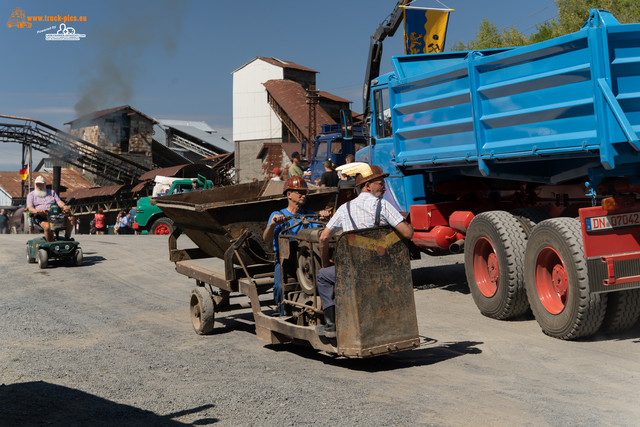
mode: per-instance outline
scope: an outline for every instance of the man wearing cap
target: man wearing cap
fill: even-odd
[[[329,222],[321,235],[319,244],[322,260],[322,266],[317,275],[317,284],[324,314],[325,324],[315,327],[318,335],[330,338],[336,338],[335,312],[335,266],[330,264],[329,255],[329,241],[332,235],[341,230],[345,232],[354,230],[371,228],[377,226],[392,226],[404,237],[410,240],[413,236],[413,229],[411,225],[407,224],[402,216],[392,205],[382,198],[385,192],[385,178],[390,175],[384,173],[379,166],[371,166],[363,163],[359,166],[355,184],[361,191],[360,195],[355,199],[341,206]]]
[[[287,208],[272,213],[268,221],[268,225],[263,234],[263,241],[268,242],[273,241],[275,253],[274,284],[274,296],[275,302],[279,305],[278,310],[281,315],[285,314],[284,308],[281,304],[283,300],[282,279],[282,267],[280,263],[279,252],[279,234],[287,227],[294,225],[295,220],[286,218],[295,215],[313,215],[315,212],[302,208],[306,201],[308,188],[306,183],[302,177],[294,176],[286,180],[284,184],[283,194],[287,197],[288,201]],[[296,235],[303,228],[316,228],[319,224],[308,224],[305,226],[299,225],[287,231],[287,234]],[[294,266],[286,262],[284,267],[288,273],[295,276]],[[319,213],[321,218],[325,218],[329,216],[329,212],[323,210]]]
[[[282,171],[281,169],[276,167],[272,171],[272,175],[271,180],[276,181],[282,181],[281,174],[282,176]]]
[[[298,176],[302,178],[304,177],[304,173],[301,167],[300,168],[301,158],[299,152],[296,152],[292,153],[291,158],[293,164],[289,168],[289,178],[293,177],[294,176]]]
[[[28,194],[26,204],[34,222],[42,227],[44,231],[45,239],[49,242],[53,242],[54,238],[53,232],[49,228],[49,224],[47,219],[46,212],[50,207],[51,204],[56,203],[62,210],[68,210],[68,206],[63,203],[55,191],[45,188],[45,180],[42,176],[38,176],[35,180],[35,189]],[[74,217],[68,216],[65,234],[65,239],[69,239],[74,226]]]

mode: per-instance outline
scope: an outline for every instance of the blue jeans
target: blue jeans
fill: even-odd
[[[318,272],[316,279],[317,283],[318,292],[320,296],[322,304],[322,310],[335,305],[335,266],[331,266],[329,267],[321,268]]]
[[[279,262],[276,262],[274,270],[274,284],[273,288],[274,296],[275,303],[278,304],[282,303],[283,299],[282,276],[281,265]],[[285,316],[284,305],[282,305],[277,309],[282,316]]]

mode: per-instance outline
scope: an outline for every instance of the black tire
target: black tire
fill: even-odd
[[[41,269],[45,269],[48,265],[48,252],[44,249],[39,249],[38,252],[38,264],[40,268]]]
[[[215,313],[215,304],[210,294],[204,287],[198,286],[192,291],[190,299],[190,316],[195,332],[200,335],[208,335],[212,333],[214,329]]]
[[[514,215],[521,225],[524,230],[527,237],[528,238],[536,225],[541,222],[550,218],[550,215],[538,208],[532,207],[527,207],[525,208],[519,208],[512,211],[511,214]]]
[[[634,325],[640,316],[640,289],[628,290],[608,293],[607,307],[604,319],[601,328],[601,332],[606,333],[613,333],[622,331],[627,329]]]
[[[167,235],[174,231],[175,227],[173,221],[167,217],[163,217],[155,221],[152,226],[150,230],[150,234],[159,235]]]
[[[542,330],[548,335],[560,339],[567,340],[590,336],[600,328],[604,317],[607,303],[607,294],[591,294],[583,247],[582,233],[579,221],[572,218],[556,218],[541,222],[535,228],[528,241],[525,258],[525,276],[527,293],[532,311]]]
[[[488,317],[501,320],[519,316],[525,313],[529,309],[524,284],[524,269],[523,265],[526,237],[516,218],[507,212],[495,211],[482,213],[476,216],[471,223],[465,239],[465,267],[468,284],[475,303],[482,314]]]
[[[27,262],[30,263],[35,263],[36,261],[36,259],[31,257],[30,250],[29,244],[28,246],[27,244],[26,250],[26,254]]]
[[[321,267],[320,263],[317,257],[311,252],[309,248],[305,246],[299,247],[297,264],[296,275],[302,291],[308,295],[314,295],[315,287],[315,278],[312,272],[312,266],[311,262],[315,263],[313,272],[317,273]]]
[[[75,255],[74,253],[73,261],[75,266],[82,266],[83,264],[83,252],[81,248],[77,248]]]

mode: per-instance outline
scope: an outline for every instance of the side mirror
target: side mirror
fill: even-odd
[[[341,128],[342,136],[344,140],[353,140],[353,119],[352,114],[350,110],[340,110],[341,118]]]

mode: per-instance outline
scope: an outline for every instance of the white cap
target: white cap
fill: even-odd
[[[35,184],[39,184],[40,183],[45,184],[45,180],[43,176],[38,176],[35,180]]]

